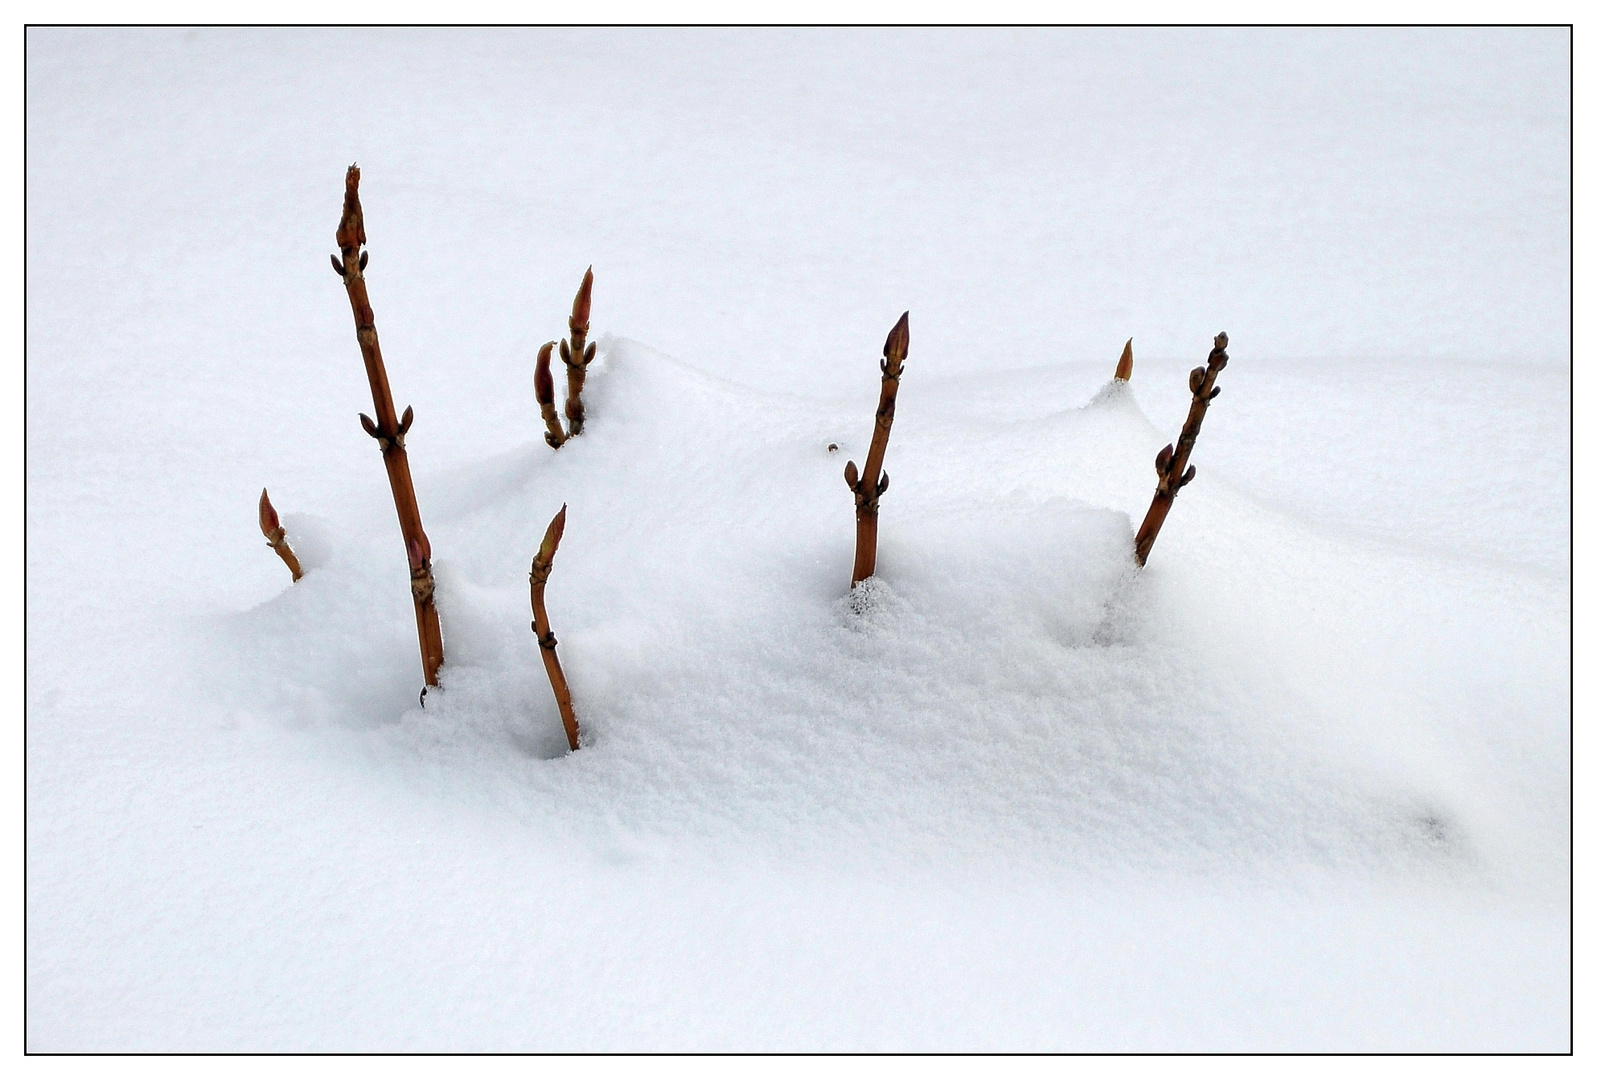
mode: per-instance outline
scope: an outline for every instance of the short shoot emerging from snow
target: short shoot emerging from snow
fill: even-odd
[[[269,499],[267,491],[264,487],[258,504],[259,526],[268,543],[288,567],[295,583],[304,576],[298,559],[286,541],[286,531],[281,525],[276,511]]]
[[[896,396],[909,344],[909,314],[906,310],[890,332],[884,344],[883,358],[880,362],[881,388],[875,425],[862,476],[852,460],[847,463],[844,473],[846,483],[854,493],[856,509],[856,552],[850,587],[874,575],[877,549],[878,500],[887,489],[889,479],[882,466],[896,407]]]
[[[1214,347],[1208,357],[1206,367],[1194,368],[1189,375],[1189,385],[1193,398],[1186,421],[1177,442],[1164,448],[1157,455],[1155,465],[1159,479],[1154,498],[1134,542],[1137,564],[1144,565],[1177,493],[1194,479],[1197,470],[1188,461],[1210,401],[1219,395],[1221,389],[1214,385],[1218,374],[1227,364],[1227,335],[1223,332],[1214,338]]]
[[[571,750],[575,751],[579,745],[579,731],[572,703],[570,690],[556,652],[557,641],[551,630],[544,602],[544,592],[557,548],[562,537],[566,518],[566,505],[562,506],[548,526],[537,554],[532,561],[529,577],[531,585],[532,628],[537,638]]]

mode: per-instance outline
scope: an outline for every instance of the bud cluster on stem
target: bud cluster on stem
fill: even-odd
[[[438,671],[444,659],[430,558],[431,550],[421,520],[405,448],[405,437],[415,416],[409,406],[401,417],[396,415],[363,274],[368,261],[362,209],[358,192],[360,169],[352,164],[347,171],[344,205],[336,236],[341,255],[332,256],[333,267],[342,278],[349,298],[372,395],[376,420],[361,413],[360,420],[365,431],[375,439],[384,458],[408,559],[425,683],[428,687],[438,685]]]
[[[591,265],[586,272],[573,303],[572,312],[568,320],[570,340],[562,339],[559,346],[561,357],[566,366],[568,395],[565,408],[571,436],[581,435],[585,419],[585,412],[581,397],[588,366],[594,358],[596,345],[587,342],[591,304],[593,275]]]
[[[896,396],[909,344],[909,314],[906,310],[890,332],[883,346],[883,358],[880,362],[881,390],[872,438],[862,475],[852,460],[847,462],[844,472],[845,481],[854,494],[856,509],[856,548],[851,587],[872,576],[875,572],[879,497],[888,489],[889,478],[882,466],[896,408]]]
[[[1139,566],[1144,564],[1178,492],[1195,478],[1197,468],[1188,465],[1188,460],[1200,430],[1208,405],[1221,392],[1214,382],[1229,360],[1226,351],[1229,337],[1223,332],[1214,338],[1214,347],[1208,357],[1205,367],[1195,368],[1189,373],[1189,387],[1193,396],[1188,416],[1176,443],[1163,448],[1156,457],[1155,467],[1159,479],[1155,494],[1144,521],[1135,538],[1135,553]]]

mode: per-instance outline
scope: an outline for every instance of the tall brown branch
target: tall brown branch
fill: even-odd
[[[558,449],[568,438],[564,430],[554,403],[554,388],[549,359],[556,342],[551,341],[541,347],[537,356],[534,378],[535,395],[540,407],[542,417],[547,427],[545,439],[552,448]]]
[[[1200,430],[1209,402],[1219,395],[1221,389],[1214,385],[1218,374],[1227,364],[1227,335],[1223,332],[1214,338],[1214,347],[1208,357],[1206,367],[1194,368],[1189,375],[1189,384],[1193,397],[1188,416],[1176,444],[1167,446],[1157,455],[1155,465],[1159,480],[1155,495],[1135,541],[1136,558],[1139,565],[1145,565],[1149,553],[1178,492],[1193,480],[1196,474],[1195,466],[1188,466],[1188,460]]]
[[[332,256],[333,265],[344,281],[353,312],[359,342],[372,394],[376,420],[361,414],[362,427],[378,442],[389,478],[407,554],[426,686],[438,686],[437,672],[444,658],[439,621],[435,603],[435,584],[430,562],[430,544],[423,529],[405,448],[405,436],[413,420],[413,410],[408,406],[401,418],[396,416],[363,274],[369,255],[361,249],[366,241],[358,189],[360,170],[352,164],[347,171],[344,204],[336,239],[342,256]]]
[[[566,518],[566,505],[562,507],[547,527],[539,552],[533,559],[529,576],[531,585],[532,628],[537,638],[571,751],[579,748],[579,730],[572,703],[570,690],[556,653],[557,641],[551,630],[544,602],[544,591],[552,566],[552,562],[562,536]]]
[[[258,504],[259,526],[268,543],[288,567],[295,583],[303,577],[301,565],[286,540],[286,531],[281,525],[276,511],[269,499],[267,491],[264,487]]]
[[[587,368],[594,358],[596,345],[586,343],[589,325],[593,276],[591,265],[586,272],[573,303],[572,313],[568,321],[570,340],[561,339],[559,349],[567,370],[568,394],[565,409],[569,422],[570,436],[580,435],[584,425],[585,411],[581,399]]]
[[[1115,381],[1128,382],[1131,376],[1133,363],[1132,344],[1132,339],[1128,339],[1118,362],[1114,377]]]
[[[846,465],[844,474],[846,482],[855,495],[856,515],[856,548],[851,587],[872,576],[876,565],[879,497],[888,489],[889,479],[882,466],[896,407],[896,395],[909,344],[909,314],[906,310],[890,332],[884,344],[880,396],[872,438],[862,476],[851,459]]]

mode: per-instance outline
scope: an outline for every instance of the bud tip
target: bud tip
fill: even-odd
[[[1132,339],[1128,338],[1117,365],[1114,378],[1119,381],[1129,381],[1133,365]]]
[[[909,342],[909,312],[905,311],[890,332],[883,347],[884,357],[891,361],[900,361],[907,357]]]
[[[267,489],[263,488],[258,507],[259,522],[262,533],[269,538],[271,533],[280,527],[279,518],[269,499]]]

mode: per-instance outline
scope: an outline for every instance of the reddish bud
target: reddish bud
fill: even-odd
[[[584,332],[588,329],[591,307],[591,293],[593,281],[592,266],[586,272],[581,285],[574,300],[570,321],[573,331],[580,330]]]
[[[1133,367],[1132,339],[1128,339],[1118,362],[1114,377],[1118,381],[1129,381]]]
[[[272,534],[281,527],[277,513],[270,501],[267,490],[263,488],[259,503],[259,523],[262,533],[268,540],[272,539]]]
[[[1206,369],[1201,367],[1192,369],[1189,375],[1189,388],[1192,393],[1197,394],[1201,388],[1206,374]]]
[[[900,362],[906,358],[909,345],[909,312],[906,310],[890,332],[884,344],[883,351],[884,357],[891,363]]]
[[[567,506],[563,504],[561,510],[554,516],[546,530],[538,555],[538,560],[546,565],[552,561],[563,534],[566,518]]]
[[[1173,458],[1174,450],[1173,445],[1167,444],[1167,446],[1160,451],[1156,457],[1156,469],[1159,474],[1163,475],[1168,469]]]
[[[336,236],[336,241],[341,249],[346,252],[357,248],[366,242],[363,224],[363,217],[358,192],[360,173],[358,165],[352,164],[346,172],[346,188],[342,215]]]
[[[538,352],[534,376],[535,396],[540,405],[554,404],[554,387],[550,367],[550,358],[556,342],[551,341],[543,345]]]

